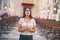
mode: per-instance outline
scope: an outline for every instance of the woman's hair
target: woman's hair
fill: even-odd
[[[31,12],[31,9],[30,8],[24,8],[23,18],[24,17],[26,17],[26,14],[25,13],[27,9],[29,9],[30,11],[29,19],[30,18],[32,18]]]

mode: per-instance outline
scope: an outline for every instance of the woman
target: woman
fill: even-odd
[[[27,7],[23,16],[24,17],[20,19],[18,25],[18,31],[21,32],[19,40],[33,40],[33,34],[36,30],[36,23],[34,19],[33,19],[31,15],[29,7],[28,9]]]

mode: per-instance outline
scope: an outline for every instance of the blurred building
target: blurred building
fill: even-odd
[[[59,21],[60,20],[60,17],[59,16],[60,16],[60,12],[58,12],[58,9],[60,9],[60,0],[0,0],[0,10],[2,14],[6,10],[10,16],[11,15],[11,16],[19,16],[19,17],[23,15],[24,11],[23,12],[24,8],[29,7],[30,8],[33,16],[33,17],[41,17],[41,15],[43,15],[43,13],[41,14],[41,9],[43,11],[44,10],[46,11],[45,13],[47,14],[44,14],[45,16],[44,17],[47,16],[47,19],[52,19],[53,20]],[[43,17],[43,16],[42,17]]]

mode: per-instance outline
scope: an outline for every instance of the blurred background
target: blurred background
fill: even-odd
[[[31,10],[31,11],[33,18],[35,18],[37,25],[37,30],[35,34],[34,35],[34,40],[60,40],[60,0],[0,0],[0,40],[18,40],[19,38],[19,36],[20,32],[19,34],[17,27],[18,29],[18,22],[21,17],[22,17],[25,10],[25,8],[30,8]]]

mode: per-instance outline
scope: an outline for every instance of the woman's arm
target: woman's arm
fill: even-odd
[[[31,33],[36,31],[36,25],[34,25],[32,29],[31,27],[29,32],[31,32]]]
[[[20,24],[18,24],[18,31],[20,32],[24,32],[24,29],[22,29],[22,25]]]
[[[36,22],[33,18],[32,23],[33,21],[33,28],[30,28],[30,32],[35,32],[36,30]]]

